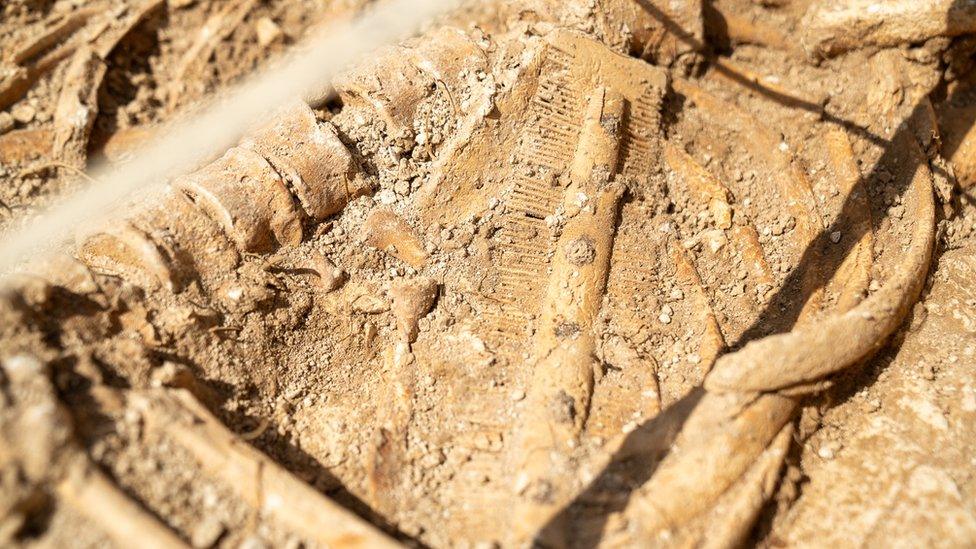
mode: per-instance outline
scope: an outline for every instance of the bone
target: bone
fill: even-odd
[[[248,505],[296,533],[324,546],[395,548],[400,546],[352,513],[322,495],[226,429],[223,425],[186,391],[166,389],[133,393],[130,397],[133,406],[142,411],[147,429],[170,437],[194,456],[204,470],[220,478],[240,496]]]
[[[122,547],[137,538],[141,546],[163,549],[186,547],[184,543],[171,531],[130,498],[101,472],[72,438],[71,416],[58,399],[45,364],[36,357],[28,355],[16,355],[3,361],[1,370],[13,399],[0,401],[0,407],[7,407],[0,428],[4,451],[0,452],[0,462],[6,473],[14,471],[10,466],[20,460],[20,468],[16,474],[34,486],[52,486],[57,503],[84,517]]]
[[[337,267],[333,261],[323,254],[319,253],[315,253],[312,258],[311,262],[312,268],[318,274],[319,280],[319,285],[325,292],[332,292],[340,288],[344,284],[348,277],[346,273],[341,268]]]
[[[23,164],[47,156],[50,151],[53,138],[52,131],[48,128],[24,128],[11,131],[0,136],[0,163],[7,165],[14,165]]]
[[[411,62],[405,46],[386,47],[371,57],[370,62],[361,64],[353,70],[338,76],[332,82],[344,105],[365,107],[375,112],[385,123],[389,134],[394,137],[412,135],[414,113],[417,107],[426,96],[430,87],[434,83],[431,77],[423,73]]]
[[[768,391],[811,382],[850,366],[874,351],[898,326],[918,297],[925,280],[934,243],[935,210],[927,159],[912,136],[902,136],[900,146],[918,167],[912,181],[907,209],[914,212],[911,239],[903,261],[881,289],[849,311],[789,332],[749,343],[739,352],[722,357],[704,385],[710,391]]]
[[[704,383],[706,392],[692,411],[666,457],[658,465],[652,477],[631,500],[625,515],[640,526],[644,541],[658,539],[662,532],[694,527],[691,522],[701,519],[737,481],[795,414],[799,396],[820,388],[823,377],[855,364],[877,350],[900,323],[918,296],[927,272],[934,243],[934,203],[927,160],[911,132],[899,131],[891,145],[914,171],[905,205],[914,211],[907,250],[899,266],[879,291],[849,311],[836,312],[819,321],[808,309],[801,313],[795,330],[749,343],[738,352],[721,357]],[[654,498],[661,493],[674,494],[668,498]]]
[[[750,469],[720,498],[715,507],[702,522],[706,525],[694,541],[696,545],[705,549],[733,549],[745,544],[757,518],[777,489],[784,461],[794,434],[793,424],[786,424],[770,445],[756,460]]]
[[[796,221],[796,226],[792,234],[794,252],[797,258],[807,249],[823,228],[823,223],[819,215],[812,192],[812,186],[799,162],[795,162],[792,154],[780,135],[750,113],[707,92],[698,86],[681,79],[674,79],[675,90],[695,102],[696,106],[736,132],[738,128],[751,128],[742,135],[748,147],[774,176],[774,180],[782,197]],[[823,302],[822,275],[817,268],[804,269],[800,285],[801,294],[809,296],[804,304],[802,314],[807,314],[819,310]],[[818,261],[811,261],[815,266]]]
[[[17,66],[14,72],[0,82],[0,109],[5,109],[20,100],[33,84],[62,60],[72,54],[81,42],[80,40],[70,40],[58,47],[54,48],[59,42],[64,41],[87,23],[90,18],[98,12],[97,7],[78,10],[69,15],[47,24],[48,29],[40,34],[31,42],[25,45],[10,57],[10,61]],[[40,54],[52,49],[46,55]]]
[[[565,196],[575,198],[580,192],[592,197],[593,211],[582,211],[567,222],[558,240],[534,344],[534,367],[525,405],[516,428],[515,466],[519,472],[516,483],[519,496],[513,509],[513,536],[516,543],[528,542],[558,511],[570,497],[568,477],[573,475],[569,456],[586,420],[592,394],[595,344],[594,321],[601,305],[609,269],[610,254],[623,188],[618,183],[605,181],[616,165],[619,146],[618,128],[623,116],[626,99],[610,88],[598,88],[589,97],[580,139],[570,167],[571,182]],[[548,540],[559,545],[563,540]]]
[[[240,256],[234,243],[219,224],[202,211],[183,192],[169,187],[158,200],[157,204],[138,213],[130,219],[131,223],[156,242],[159,249],[165,250],[175,272],[174,279],[179,281],[176,292],[196,281],[206,290],[212,290],[233,273],[240,261]]]
[[[386,48],[364,63],[334,79],[333,84],[345,105],[365,107],[373,111],[385,122],[388,132],[394,136],[412,135],[414,116],[417,106],[430,95],[432,87],[445,89],[457,116],[461,114],[459,102],[464,94],[465,79],[486,71],[487,61],[485,53],[464,31],[449,27],[438,27],[407,43]]]
[[[705,24],[713,34],[725,34],[732,43],[737,44],[743,43],[761,45],[773,49],[784,51],[790,51],[794,48],[788,38],[781,30],[766,24],[760,21],[741,16],[711,3],[706,9]]]
[[[221,224],[226,232],[237,244],[242,252],[267,253],[280,246],[298,244],[302,238],[302,222],[292,198],[282,179],[268,162],[257,153],[240,147],[234,147],[227,151],[221,158],[199,170],[177,180],[175,186],[190,195],[193,200],[216,221]]]
[[[976,119],[976,104],[964,105],[954,105],[947,103],[942,106],[939,112],[939,128],[943,137],[943,149],[952,165],[957,180],[962,188],[969,189],[976,184],[976,125],[971,122]]]
[[[180,61],[172,81],[176,86],[172,91],[169,99],[171,106],[175,105],[182,97],[184,82],[188,81],[187,74],[198,70],[208,62],[219,44],[238,28],[257,3],[257,0],[231,0],[218,5],[218,11],[210,16],[198,32],[195,40],[186,51]]]
[[[420,239],[409,224],[390,210],[384,209],[377,209],[370,213],[363,224],[361,233],[363,241],[368,245],[390,254],[416,269],[422,268],[427,259],[427,254]]]
[[[866,187],[862,186],[860,172],[855,160],[849,139],[841,129],[830,128],[825,137],[831,167],[839,189],[838,201],[846,211],[851,212],[848,219],[838,219],[843,212],[835,212],[831,218],[838,218],[837,225],[852,238],[858,239],[847,255],[828,285],[828,290],[837,294],[836,311],[847,311],[861,301],[870,284],[873,259],[874,232],[871,217],[871,210]]]
[[[426,277],[418,277],[411,279],[399,279],[391,284],[389,292],[392,301],[391,310],[396,320],[397,327],[401,340],[409,344],[415,341],[419,332],[418,324],[419,320],[428,314],[437,300],[438,286],[436,282]]]
[[[241,142],[241,147],[252,150],[265,157],[285,179],[288,185],[301,204],[306,214],[316,221],[320,221],[338,212],[352,199],[368,192],[370,188],[357,162],[339,139],[334,128],[330,124],[317,122],[314,111],[305,103],[296,100],[283,107],[270,124],[251,133]]]
[[[65,73],[64,83],[55,108],[53,144],[52,156],[76,168],[84,168],[87,162],[87,149],[89,136],[98,112],[98,90],[107,69],[105,61],[90,47],[85,46],[76,51]]]
[[[91,267],[99,271],[120,275],[144,287],[154,289],[160,287],[172,292],[178,288],[178,280],[170,263],[157,246],[145,233],[128,224],[113,228],[106,228],[89,236],[81,236],[78,251],[78,257]]]
[[[56,492],[60,500],[95,524],[122,547],[138,539],[140,547],[156,549],[175,549],[188,547],[178,536],[161,523],[110,481],[107,477],[87,461],[72,467],[66,478],[57,485]]]
[[[700,359],[700,367],[693,377],[692,382],[696,385],[700,384],[713,365],[715,361],[725,348],[725,341],[711,304],[705,291],[700,277],[694,265],[682,248],[674,247],[671,255],[675,265],[676,277],[689,291],[693,309],[698,318],[695,324],[702,327],[703,331],[698,351]]]
[[[831,57],[856,49],[873,46],[890,47],[903,44],[920,43],[938,36],[956,36],[976,31],[976,4],[968,1],[948,0],[887,0],[832,0],[828,2],[812,3],[801,25],[805,29],[802,39],[805,49],[814,56]]]

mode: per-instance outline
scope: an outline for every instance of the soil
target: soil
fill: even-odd
[[[392,543],[430,547],[747,545],[751,546],[910,545],[965,547],[976,543],[976,286],[976,220],[965,138],[974,116],[973,38],[965,35],[855,48],[836,56],[813,55],[801,47],[812,0],[753,0],[562,2],[502,0],[468,6],[403,44],[387,47],[334,80],[335,94],[322,105],[291,105],[219,160],[173,182],[168,193],[114,228],[85,228],[72,251],[17,273],[0,306],[0,546],[112,546],[138,535],[150,544],[201,547],[357,545]],[[321,23],[350,17],[365,0],[10,1],[0,9],[0,230],[18,226],[60,193],[85,185],[84,168],[95,161],[123,162],[156,126],[276,57]],[[741,385],[720,385],[733,358],[785,334],[800,334],[783,354],[803,365],[822,356],[829,367],[799,378],[753,359]],[[69,45],[72,49],[18,94],[4,83]],[[840,341],[814,341],[818,322],[867,317]],[[91,116],[72,131],[59,113],[68,96]],[[71,20],[81,21],[37,52],[24,47]],[[92,71],[75,73],[85,44],[97,51]],[[928,188],[934,198],[934,230],[927,226]]]

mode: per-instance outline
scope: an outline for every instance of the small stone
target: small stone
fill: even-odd
[[[346,273],[335,265],[328,257],[320,253],[316,253],[312,259],[312,265],[319,277],[319,286],[326,292],[332,292],[338,289],[346,281],[347,277]]]
[[[394,191],[390,189],[384,189],[376,194],[376,200],[380,203],[384,205],[389,205],[393,204],[396,200],[396,195]]]
[[[666,324],[670,324],[671,320],[672,320],[670,315],[663,313],[658,317],[658,318],[661,323]]]
[[[368,314],[377,314],[389,310],[389,304],[381,297],[364,293],[351,300],[351,307],[354,312]]]
[[[840,240],[842,235],[840,231],[833,231],[829,236],[831,242],[836,243],[834,244],[839,243]]]
[[[820,447],[817,452],[818,456],[825,460],[831,460],[835,457],[837,449],[835,443],[827,443]]]
[[[580,266],[592,263],[595,258],[595,249],[591,240],[585,236],[581,236],[568,243],[565,250],[566,256],[569,262],[575,265]]]
[[[283,35],[281,29],[274,21],[267,17],[261,17],[255,24],[255,28],[259,44],[262,48],[266,47],[279,40]]]
[[[683,299],[684,295],[682,290],[679,288],[675,288],[670,291],[669,297],[673,300],[679,300]]]
[[[523,400],[526,396],[525,391],[521,389],[517,389],[511,392],[511,400],[517,402]]]
[[[21,104],[14,107],[11,112],[13,118],[17,123],[26,124],[32,121],[36,115],[36,111],[34,107],[25,104]]]

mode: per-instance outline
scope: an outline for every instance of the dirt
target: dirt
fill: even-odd
[[[895,11],[876,34],[838,35],[828,5],[804,0],[751,0],[559,2],[509,0],[469,5],[403,44],[384,48],[334,80],[335,93],[323,104],[292,103],[219,159],[171,182],[167,191],[114,226],[81,227],[73,250],[16,273],[0,305],[0,545],[124,545],[135,536],[159,547],[378,546],[484,547],[918,545],[965,547],[976,541],[974,422],[976,407],[973,171],[973,30],[937,18],[902,35]],[[352,16],[365,2],[209,0],[13,2],[0,6],[0,228],[16,227],[59,193],[85,185],[84,169],[94,161],[124,162],[156,126],[284,52],[320,23]],[[9,81],[46,67],[20,94]],[[27,49],[53,28],[66,29],[50,44]]]

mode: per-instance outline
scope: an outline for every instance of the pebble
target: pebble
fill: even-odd
[[[267,17],[262,17],[256,22],[255,27],[259,45],[263,48],[268,46],[280,39],[283,35],[282,31],[280,28],[274,21]]]
[[[396,195],[394,191],[390,189],[385,189],[376,194],[376,200],[384,205],[390,205],[396,202]]]
[[[518,402],[524,399],[526,395],[525,391],[521,389],[517,389],[511,392],[511,397],[512,401]]]
[[[670,324],[671,320],[672,320],[670,315],[663,313],[658,317],[658,318],[661,323],[666,324]]]
[[[32,106],[24,104],[13,107],[11,113],[14,120],[22,124],[26,124],[32,121],[36,115],[36,111]]]
[[[836,243],[834,244],[839,243],[840,239],[841,241],[841,236],[842,236],[840,231],[835,231],[830,234],[830,238],[831,242]]]

